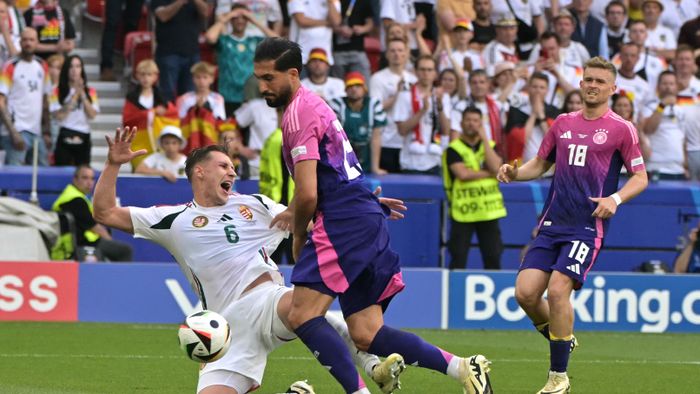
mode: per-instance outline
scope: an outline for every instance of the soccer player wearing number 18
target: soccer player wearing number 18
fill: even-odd
[[[397,254],[390,248],[386,217],[392,213],[363,184],[362,169],[342,128],[334,113],[325,102],[300,84],[299,75],[302,67],[300,47],[296,43],[280,38],[268,38],[258,45],[254,61],[254,74],[258,80],[262,96],[270,106],[286,108],[283,118],[283,156],[295,182],[295,194],[288,210],[294,218],[293,233],[294,237],[293,254],[296,261],[291,280],[295,285],[289,320],[296,334],[341,385],[346,393],[370,393],[354,367],[346,347],[323,316],[337,296],[352,339],[358,348],[385,357],[398,353],[409,364],[440,371],[457,379],[463,384],[465,393],[492,393],[488,377],[489,363],[484,356],[457,357],[426,342],[414,334],[394,329],[384,324],[383,313],[392,298],[404,288]],[[307,232],[307,227],[313,218],[313,228]]]
[[[515,298],[541,333],[550,340],[550,368],[547,385],[538,393],[569,393],[570,385],[566,372],[573,339],[573,310],[570,300],[571,291],[580,289],[602,246],[608,225],[608,219],[614,215],[619,205],[638,195],[646,188],[648,181],[636,131],[632,124],[611,111],[608,106],[609,99],[615,91],[616,68],[598,56],[585,63],[583,79],[580,84],[584,102],[584,110],[561,115],[554,122],[545,136],[537,156],[519,168],[508,164],[501,166],[497,178],[503,182],[532,180],[542,175],[555,163],[556,169],[539,224],[538,234],[531,244],[521,264],[515,287]],[[623,164],[632,176],[621,189],[617,190],[620,171]],[[549,295],[546,301],[541,297],[546,289]]]

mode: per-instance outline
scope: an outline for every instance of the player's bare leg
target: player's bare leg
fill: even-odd
[[[333,297],[307,287],[297,285],[293,290],[291,307],[288,317],[288,322],[298,337],[311,351],[320,363],[327,368],[332,375],[341,385],[346,393],[369,393],[363,380],[355,368],[351,355],[342,338],[328,322],[324,316],[333,301]]]
[[[550,278],[548,290],[548,302],[550,310],[550,369],[547,383],[540,393],[557,393],[568,393],[570,389],[569,379],[566,373],[573,336],[573,310],[570,302],[570,298],[574,285],[574,281],[564,274],[554,271]]]
[[[198,392],[200,393],[197,394],[238,394],[238,391],[235,389],[227,386],[221,385],[213,385],[215,386],[210,386]]]
[[[395,353],[401,354],[406,364],[413,365],[435,370],[459,380],[464,387],[465,393],[476,394],[492,393],[488,374],[490,367],[490,363],[483,355],[477,355],[466,358],[457,357],[433,345],[426,342],[415,334],[394,329],[384,324],[382,309],[379,305],[372,305],[346,318],[350,334],[358,348],[381,357],[387,357]]]
[[[526,313],[537,329],[549,340],[548,326],[550,317],[550,311],[548,303],[543,297],[544,292],[547,288],[551,274],[537,269],[525,269],[520,271],[516,279],[515,296],[517,301],[521,307]]]

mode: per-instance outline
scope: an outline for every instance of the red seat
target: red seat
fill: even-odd
[[[374,73],[379,70],[379,66],[381,57],[381,48],[380,41],[378,38],[367,36],[364,37],[364,43],[365,51],[368,57],[370,64],[371,72]]]
[[[85,16],[89,19],[100,22],[104,21],[105,9],[105,0],[87,0],[86,5],[86,9]]]
[[[146,31],[153,30],[149,28],[149,9],[145,4],[142,8],[140,18],[137,26],[135,31]],[[118,27],[117,36],[115,44],[115,49],[119,51],[120,50],[124,50],[125,43],[124,26],[123,22],[120,22]]]
[[[199,39],[200,57],[202,61],[205,61],[215,65],[216,64],[215,59],[215,53],[214,46],[209,44],[206,40],[204,34],[200,34]]]
[[[126,65],[131,69],[133,78],[136,76],[136,67],[141,60],[153,58],[153,33],[148,31],[136,31],[128,34],[125,39],[124,50],[124,56]]]

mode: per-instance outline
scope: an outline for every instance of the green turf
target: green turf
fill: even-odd
[[[0,327],[0,393],[191,393],[195,391],[198,365],[182,356],[177,346],[176,325],[141,325],[119,324],[1,322]],[[579,332],[578,336],[582,345],[572,356],[569,373],[572,383],[572,393],[698,393],[700,385],[700,335],[662,334],[636,334]],[[493,361],[492,380],[496,393],[534,393],[545,383],[548,364],[548,344],[538,333],[518,331],[455,331],[419,330],[419,334],[429,341],[458,354],[484,353]],[[320,394],[342,393],[339,387],[297,340],[280,348],[271,355],[262,388],[255,393],[274,393],[283,391],[293,380],[308,379]],[[461,393],[461,387],[449,378],[437,373],[410,367],[402,376],[403,389],[397,393]],[[369,381],[370,391],[379,392]]]

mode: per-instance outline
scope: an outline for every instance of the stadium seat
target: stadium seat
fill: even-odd
[[[137,26],[135,31],[152,31],[151,27],[149,9],[145,4],[142,8],[141,15]],[[115,50],[120,51],[124,51],[125,43],[124,25],[121,21],[118,27],[117,36],[115,44]]]
[[[105,0],[86,0],[86,6],[85,15],[88,19],[99,22],[103,22],[105,13]]]
[[[199,39],[200,55],[201,61],[206,61],[212,64],[216,64],[215,59],[215,55],[214,46],[209,44],[206,40],[204,34],[200,34]]]
[[[369,61],[372,74],[378,71],[381,57],[381,47],[379,39],[374,37],[366,36],[364,40],[365,51],[367,54]]]
[[[125,39],[124,50],[124,55],[126,67],[131,74],[133,79],[135,79],[135,67],[141,60],[153,58],[153,33],[148,31],[137,31],[127,34]]]

